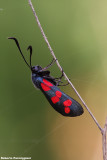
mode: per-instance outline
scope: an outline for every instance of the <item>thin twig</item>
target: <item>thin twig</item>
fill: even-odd
[[[47,44],[50,51],[52,55],[56,61],[57,66],[59,67],[60,71],[62,71],[62,68],[57,59],[54,53],[48,40],[44,32],[39,20],[37,15],[32,4],[31,0],[28,0],[30,6],[32,10],[38,25],[38,27],[39,27],[44,39]],[[74,86],[65,73],[64,71],[63,74],[66,79],[69,83],[79,98],[89,113],[98,127],[100,130],[102,134],[103,132],[103,130],[94,116],[84,101]]]
[[[102,140],[103,154],[103,160],[107,160],[107,147],[106,140],[107,126],[107,117],[106,120],[104,128],[102,134]]]

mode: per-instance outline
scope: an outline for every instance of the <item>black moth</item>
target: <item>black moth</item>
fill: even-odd
[[[54,109],[58,112],[64,116],[73,117],[79,116],[84,113],[82,106],[75,100],[60,90],[57,86],[60,86],[61,80],[63,76],[63,70],[61,77],[57,78],[50,76],[50,71],[48,70],[47,69],[54,64],[56,60],[53,59],[52,61],[47,67],[43,68],[42,67],[37,65],[38,66],[32,66],[31,62],[32,52],[32,46],[29,46],[28,48],[30,51],[30,63],[29,65],[25,58],[21,50],[18,42],[16,38],[12,37],[8,38],[11,39],[13,39],[15,41],[18,48],[25,62],[30,69],[32,74],[32,81],[35,87],[39,88],[45,96],[46,98]]]

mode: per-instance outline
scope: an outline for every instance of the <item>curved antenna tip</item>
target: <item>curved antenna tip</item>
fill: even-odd
[[[27,50],[32,49],[32,46],[30,44],[27,49]]]
[[[9,37],[6,39],[12,39],[16,40],[16,38],[14,37]]]

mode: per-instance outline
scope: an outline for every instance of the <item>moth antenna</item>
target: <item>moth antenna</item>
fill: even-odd
[[[30,46],[32,45],[28,46],[27,50],[30,50],[30,66],[32,69],[32,64],[31,60],[32,56],[32,46]]]
[[[22,55],[22,57],[24,60],[27,66],[31,69],[31,65],[29,65],[24,56],[21,50],[18,40],[14,37],[10,37],[7,39],[11,39],[14,40],[19,50],[21,55]]]

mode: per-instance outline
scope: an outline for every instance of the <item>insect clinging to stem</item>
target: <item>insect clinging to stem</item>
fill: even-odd
[[[59,78],[55,78],[51,76],[50,75],[50,71],[48,70],[47,69],[52,66],[55,62],[57,60],[53,59],[52,61],[47,67],[43,68],[40,66],[38,65],[34,66],[33,67],[31,62],[32,56],[32,46],[28,46],[28,50],[30,51],[30,63],[27,62],[23,54],[19,45],[19,43],[17,39],[13,37],[9,37],[8,39],[10,39],[14,40],[20,52],[20,53],[26,64],[30,69],[32,74],[32,81],[35,87],[36,87],[41,90],[52,107],[58,112],[64,116],[73,117],[79,116],[84,113],[82,106],[75,100],[63,92],[57,87],[60,86],[61,86],[60,83],[63,76],[63,72],[62,70],[62,74]]]

